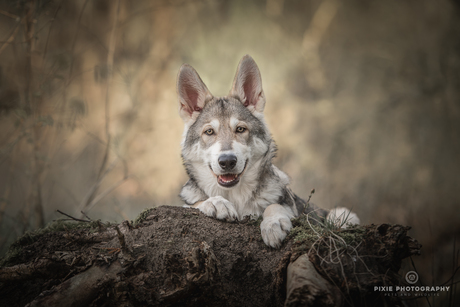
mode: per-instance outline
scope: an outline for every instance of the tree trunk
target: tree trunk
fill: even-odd
[[[341,231],[318,233],[318,229],[305,228],[301,218],[292,222],[295,227],[280,250],[268,248],[261,239],[259,221],[245,220],[241,222],[230,223],[207,217],[193,209],[163,206],[143,212],[134,225],[126,221],[118,225],[106,225],[99,222],[57,222],[33,234],[25,235],[12,246],[0,269],[0,306],[284,306],[327,306],[356,305],[383,306],[385,300],[372,288],[377,285],[400,284],[398,272],[403,258],[419,253],[420,244],[406,235],[408,227],[384,225],[361,226]],[[393,303],[396,298],[386,298],[387,302]]]

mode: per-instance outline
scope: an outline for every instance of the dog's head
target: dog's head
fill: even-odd
[[[232,88],[228,96],[219,98],[212,95],[197,73],[191,66],[184,64],[179,71],[177,82],[177,88],[179,97],[180,115],[184,121],[185,127],[182,144],[182,153],[185,165],[189,174],[201,181],[208,181],[207,184],[225,188],[231,188],[237,185],[244,176],[245,171],[269,151],[271,139],[263,117],[263,112],[265,100],[260,73],[255,61],[247,54],[240,62],[234,80]],[[209,176],[210,171],[214,176]]]

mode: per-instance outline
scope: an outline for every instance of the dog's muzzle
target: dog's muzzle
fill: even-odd
[[[222,172],[226,174],[217,175],[217,180],[219,185],[229,188],[235,186],[239,181],[240,177],[243,173],[246,167],[247,160],[241,173],[234,173],[234,169],[238,162],[237,157],[233,154],[223,154],[219,156],[218,161],[219,166]]]
[[[220,167],[223,171],[230,171],[236,166],[237,162],[237,157],[233,154],[221,154],[218,159],[218,163]]]

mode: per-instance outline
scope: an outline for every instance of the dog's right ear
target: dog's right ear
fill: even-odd
[[[194,120],[207,102],[213,98],[213,96],[207,88],[194,68],[189,65],[183,64],[180,69],[177,80],[177,91],[179,96],[180,108],[179,112],[182,119],[186,122],[192,119]]]

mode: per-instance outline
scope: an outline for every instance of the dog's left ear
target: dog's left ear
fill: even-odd
[[[249,110],[261,113],[263,112],[265,104],[265,98],[262,86],[262,82],[260,72],[257,65],[251,56],[245,55],[241,60],[238,66],[237,72],[234,79],[232,88],[229,95],[238,98]]]

